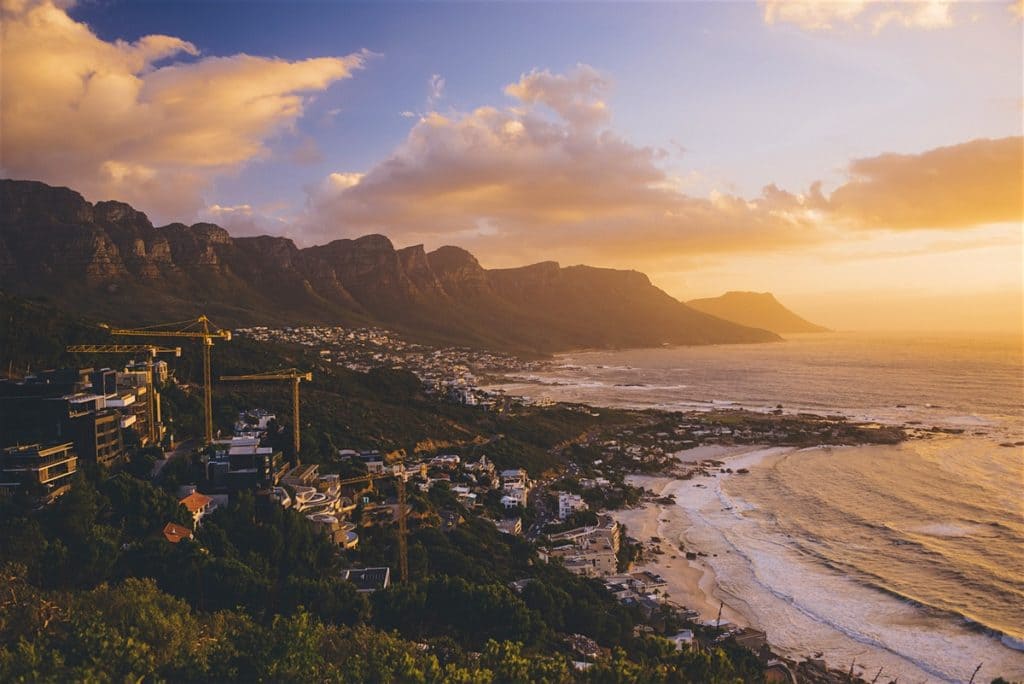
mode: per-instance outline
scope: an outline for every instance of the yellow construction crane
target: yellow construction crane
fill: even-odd
[[[304,380],[308,382],[312,380],[312,372],[299,372],[293,368],[270,372],[232,376],[220,376],[220,381],[278,381],[287,380],[292,382],[292,413],[293,445],[297,464],[301,445],[300,434],[300,425],[299,390],[300,382]]]
[[[396,480],[398,495],[398,517],[399,533],[398,537],[399,545],[399,575],[402,583],[407,583],[409,579],[407,548],[406,493],[406,481],[412,471],[406,470],[404,465],[398,465],[392,470],[369,474],[362,476],[344,479],[340,480],[339,485],[344,486],[364,482],[371,484],[374,480],[392,478]],[[419,474],[425,478],[427,469],[426,464],[421,464]]]
[[[210,322],[204,314],[195,319],[135,329],[109,328],[111,335],[196,339],[201,341],[203,366],[204,408],[204,444],[211,444],[213,435],[212,418],[211,350],[214,338],[231,341],[231,330],[221,329]]]
[[[70,353],[101,354],[123,354],[147,353],[148,357],[146,367],[148,377],[147,396],[147,410],[149,418],[149,439],[153,444],[160,440],[158,425],[159,421],[159,412],[155,400],[155,393],[153,377],[153,359],[157,354],[166,353],[172,353],[177,357],[181,357],[181,347],[162,347],[151,345],[124,345],[94,344],[68,345],[65,350]]]

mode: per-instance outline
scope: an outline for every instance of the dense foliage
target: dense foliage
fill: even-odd
[[[326,681],[630,681],[643,680],[692,681],[698,672],[702,681],[733,681],[759,671],[719,652],[678,654],[664,639],[633,637],[636,616],[615,602],[599,581],[573,576],[558,566],[540,563],[528,542],[498,533],[491,524],[472,516],[448,534],[427,525],[414,529],[410,542],[415,581],[373,594],[370,601],[341,578],[342,555],[301,515],[244,495],[205,519],[194,541],[168,542],[160,532],[167,521],[189,526],[190,518],[174,499],[150,483],[124,472],[90,481],[84,478],[52,507],[33,514],[8,503],[0,519],[0,549],[7,592],[0,603],[0,681],[117,680],[150,677],[185,681],[202,679],[297,680],[315,676]],[[610,650],[611,656],[584,673],[574,670],[562,634],[583,633]],[[393,553],[394,530],[373,528],[358,561]],[[528,579],[519,594],[509,584]]]
[[[633,635],[640,615],[620,605],[598,581],[574,576],[556,564],[541,563],[529,541],[500,534],[493,525],[461,507],[450,491],[439,488],[427,495],[413,493],[409,556],[412,581],[366,597],[341,577],[348,564],[397,566],[396,532],[393,523],[360,528],[360,549],[343,553],[300,514],[243,494],[205,518],[192,539],[171,544],[162,533],[169,521],[190,528],[193,520],[174,495],[177,485],[195,481],[200,467],[194,457],[176,458],[163,467],[158,484],[149,481],[156,454],[139,451],[117,473],[84,466],[72,489],[51,506],[35,512],[17,500],[0,500],[0,567],[5,588],[0,597],[0,681],[224,680],[378,682],[753,681],[761,669],[744,655],[717,650],[678,652],[663,638]],[[608,422],[633,420],[630,414],[607,411],[601,418],[571,407],[524,408],[512,416],[443,402],[425,395],[417,379],[407,372],[382,370],[361,374],[323,365],[304,349],[235,341],[215,348],[215,375],[294,366],[314,369],[314,381],[303,388],[303,459],[337,471],[336,449],[345,446],[432,452],[444,449],[470,457],[482,450],[500,467],[526,467],[535,476],[560,464],[560,447]],[[19,326],[3,328],[0,341],[10,358],[33,368],[65,364],[108,365],[111,359],[61,356],[64,342],[95,342],[100,330],[38,305],[4,299],[4,316]],[[181,383],[163,387],[165,413],[181,436],[198,433],[200,410],[195,349],[189,349],[175,369]],[[260,405],[289,417],[289,394],[282,386],[216,386],[217,426],[227,430],[239,409]],[[604,653],[586,672],[576,671],[566,634],[579,634],[597,641]],[[443,532],[438,523],[441,512],[455,510],[464,521]],[[51,340],[32,349],[32,339]]]

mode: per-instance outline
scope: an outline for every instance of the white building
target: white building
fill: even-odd
[[[526,507],[528,502],[528,496],[530,491],[529,487],[517,482],[512,482],[504,484],[503,493],[502,501],[504,505],[506,499],[514,500],[515,504],[506,504],[506,508],[517,506],[521,506]]]
[[[558,497],[559,509],[559,519],[564,520],[575,512],[587,509],[587,505],[583,500],[581,496],[564,492],[560,492]]]
[[[520,483],[526,483],[528,478],[526,471],[523,469],[507,469],[501,471],[500,476],[503,484]]]
[[[693,642],[694,638],[694,633],[690,630],[683,630],[678,633],[667,638],[674,643],[676,650],[679,651],[687,650]]]

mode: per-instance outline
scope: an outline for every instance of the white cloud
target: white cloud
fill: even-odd
[[[443,96],[446,84],[446,80],[439,74],[433,74],[429,81],[429,92],[427,100],[428,105],[428,109],[433,109]]]
[[[535,70],[523,75],[518,82],[509,85],[504,89],[507,94],[531,105],[539,103],[546,105],[572,126],[580,128],[590,128],[609,123],[610,116],[603,98],[610,86],[608,79],[594,68],[587,65],[578,65],[573,71],[564,75]]]
[[[745,198],[717,190],[704,197],[687,194],[687,186],[700,177],[691,172],[681,177],[664,170],[665,152],[635,145],[612,132],[605,100],[608,80],[588,66],[564,75],[533,71],[504,90],[517,101],[507,108],[481,107],[469,112],[424,115],[392,154],[362,174],[338,172],[309,190],[308,209],[296,232],[308,243],[380,231],[403,243],[459,244],[503,265],[535,259],[539,251],[549,258],[598,263],[632,263],[645,268],[658,268],[651,263],[704,254],[770,251],[825,242],[866,230],[957,229],[1021,219],[1021,139],[979,140],[909,155],[884,155],[851,161],[848,181],[827,195],[817,183],[800,195],[768,184],[757,197]]]
[[[217,224],[224,228],[234,237],[244,237],[270,234],[277,235],[288,235],[291,221],[285,217],[275,215],[272,207],[255,208],[248,204],[243,204],[226,206],[217,204],[213,204],[202,209],[199,213],[200,220]]]
[[[610,115],[604,100],[609,81],[592,67],[581,66],[566,75],[534,70],[504,90],[517,101],[509,108],[481,107],[470,112],[425,115],[414,125],[405,141],[387,158],[363,174],[334,174],[310,190],[304,241],[317,242],[345,235],[381,232],[405,242],[425,242],[433,246],[453,242],[511,261],[528,258],[539,249],[572,254],[574,259],[615,249],[619,256],[683,249],[719,251],[815,239],[802,198],[769,186],[762,196],[748,200],[724,194],[709,198],[690,197],[679,190],[680,181],[660,168],[665,152],[633,145],[609,130]]]
[[[309,93],[320,91],[364,66],[365,53],[290,62],[241,54],[228,57],[202,57],[197,47],[184,39],[161,35],[146,36],[134,42],[105,41],[55,3],[5,0],[3,16],[3,78],[0,84],[0,157],[5,175],[70,185],[93,199],[118,198],[163,218],[192,216],[203,205],[201,194],[215,175],[268,154],[267,141],[290,130],[303,112]]]
[[[953,26],[952,0],[920,0],[897,2],[885,0],[758,0],[763,10],[764,21],[769,24],[782,23],[792,24],[806,30],[815,31],[831,30],[846,26],[871,29],[877,32],[891,24],[900,25],[907,28],[932,29]]]

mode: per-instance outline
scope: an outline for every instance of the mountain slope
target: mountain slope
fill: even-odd
[[[785,307],[770,293],[743,292],[731,291],[719,297],[691,300],[687,302],[687,306],[711,315],[743,325],[772,331],[779,334],[796,333],[827,332],[827,328],[808,322]]]
[[[0,185],[0,289],[24,296],[45,296],[74,311],[121,324],[149,323],[189,318],[203,311],[223,325],[254,324],[281,325],[312,323],[386,326],[423,340],[541,353],[584,347],[612,347],[773,341],[776,334],[726,321],[695,310],[663,293],[641,273],[576,266],[564,269],[551,261],[516,269],[486,270],[466,250],[447,246],[427,254],[421,245],[396,250],[386,236],[372,235],[301,249],[284,237],[233,238],[221,227],[207,223],[154,227],[145,215],[118,201],[91,204],[74,191],[30,181],[1,180]]]

